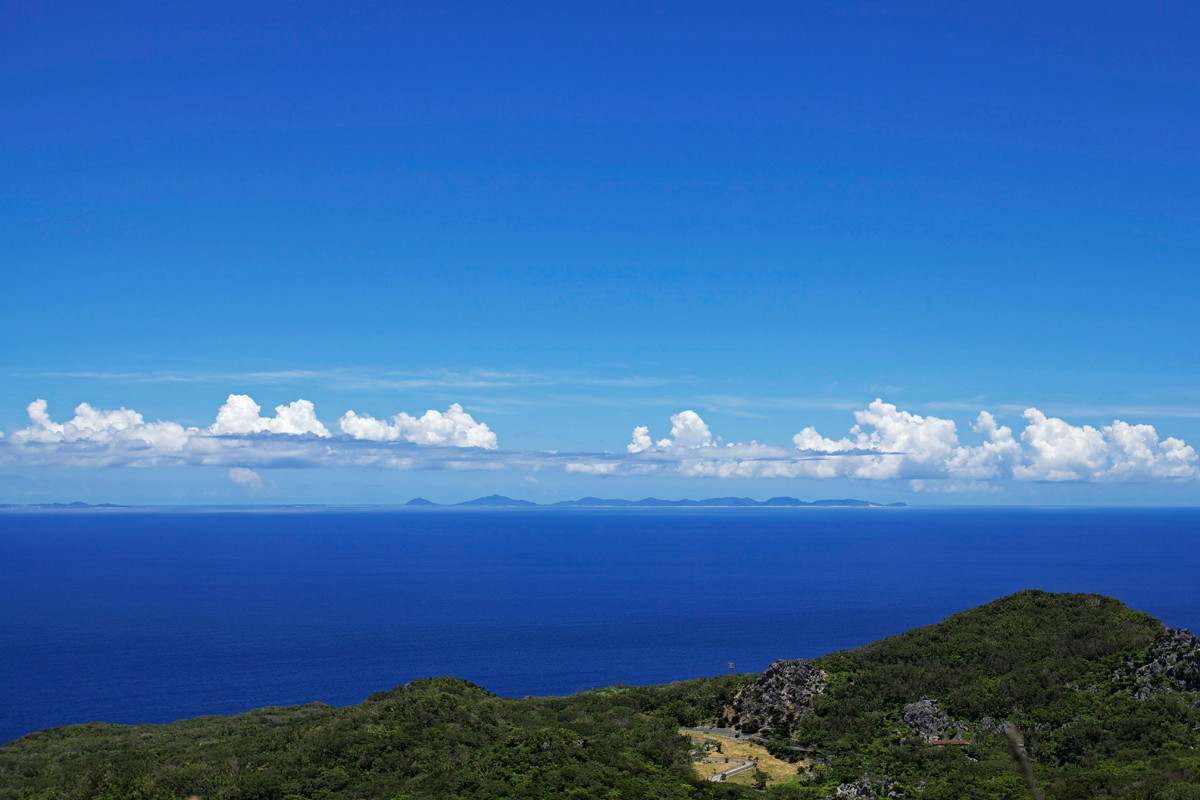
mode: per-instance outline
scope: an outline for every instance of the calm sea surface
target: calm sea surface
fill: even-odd
[[[905,631],[1024,588],[1107,593],[1176,627],[1200,627],[1200,510],[803,509],[787,510],[412,510],[202,512],[120,511],[0,512],[0,742],[49,726],[90,721],[153,722],[319,700],[341,706],[415,678],[446,674],[466,678],[502,695],[559,694],[615,683],[651,683],[736,671],[757,671],[780,657],[811,657]]]

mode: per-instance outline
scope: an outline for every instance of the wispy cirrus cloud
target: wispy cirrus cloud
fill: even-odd
[[[173,372],[167,371],[132,372],[68,371],[14,373],[12,377],[33,378],[64,378],[135,383],[184,384],[235,384],[243,386],[329,386],[358,391],[444,389],[493,389],[584,386],[647,387],[664,385],[668,380],[658,376],[644,376],[620,372],[610,373],[576,371],[453,369],[419,370],[385,370],[370,368],[339,367],[326,369]]]
[[[232,482],[247,489],[253,493],[261,492],[264,488],[264,484],[260,475],[256,471],[241,467],[229,468],[227,475]]]
[[[1109,416],[1153,417],[1167,419],[1200,419],[1200,403],[1190,405],[1170,404],[1115,403],[1086,405],[1076,404],[1054,404],[1053,410],[1046,413],[1069,416],[1103,417]],[[982,400],[960,400],[956,401],[933,401],[922,404],[927,408],[943,412],[972,412],[987,404],[993,412],[1020,415],[1030,406],[1026,403],[1010,402],[996,402],[988,403]]]

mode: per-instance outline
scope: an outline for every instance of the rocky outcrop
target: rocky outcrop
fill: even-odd
[[[1126,661],[1126,674],[1132,677],[1134,684],[1133,690],[1137,698],[1143,700],[1152,696],[1157,691],[1173,692],[1200,691],[1200,637],[1195,636],[1188,629],[1168,629],[1165,634],[1152,644],[1142,659]]]
[[[859,780],[853,783],[840,784],[837,788],[835,795],[827,795],[821,800],[864,800],[868,798],[888,798],[892,800],[903,800],[904,794],[897,790],[893,779],[886,777],[877,782],[872,782],[868,774],[864,774]]]
[[[948,729],[949,723],[948,717],[939,710],[935,702],[924,697],[920,700],[907,705],[904,710],[902,718],[905,724],[928,739],[940,737]]]
[[[814,699],[826,690],[826,673],[804,660],[778,660],[770,665],[759,677],[736,696],[726,718],[732,717],[733,724],[744,729],[769,730],[786,734],[804,714],[812,708]]]

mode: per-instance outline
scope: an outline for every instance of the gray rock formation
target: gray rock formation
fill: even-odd
[[[802,716],[812,708],[814,698],[826,690],[826,674],[804,660],[778,660],[770,665],[758,678],[735,697],[731,713],[735,724],[787,733]]]
[[[852,784],[840,784],[836,792],[836,796],[837,800],[857,800],[857,798],[868,798],[874,796],[874,787],[868,775],[864,774],[860,780]]]
[[[936,738],[942,736],[947,729],[949,722],[947,716],[940,711],[935,702],[925,697],[918,701],[907,705],[904,710],[902,718],[905,724],[927,738]]]
[[[1137,698],[1143,700],[1152,696],[1155,691],[1177,692],[1188,691],[1200,691],[1200,637],[1195,636],[1188,629],[1169,629],[1148,650],[1143,659],[1127,662],[1126,666],[1130,670],[1135,686],[1134,691]]]
[[[837,787],[836,794],[824,796],[821,800],[863,800],[867,798],[888,798],[892,800],[903,800],[904,795],[896,789],[893,779],[886,777],[874,784],[866,773],[857,782],[841,784]]]

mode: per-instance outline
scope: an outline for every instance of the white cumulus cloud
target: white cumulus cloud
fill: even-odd
[[[1016,464],[1020,462],[1023,456],[1021,445],[1013,436],[1011,428],[998,424],[992,414],[982,410],[971,427],[973,432],[986,438],[984,443],[976,446],[964,446],[956,447],[947,462],[947,471],[956,477],[972,481],[994,479],[1009,475]],[[972,483],[963,485],[976,486]]]
[[[840,462],[836,471],[844,476],[871,479],[884,479],[924,475],[939,472],[954,454],[958,445],[957,425],[951,420],[913,414],[877,398],[866,409],[854,412],[856,422],[847,436],[835,441],[822,436],[812,427],[804,428],[792,438],[798,450],[828,454],[853,454]]]
[[[260,415],[261,408],[249,395],[231,394],[219,410],[214,424],[208,430],[215,435],[267,433],[274,433],[298,435],[311,434],[322,437],[330,436],[329,430],[316,417],[314,405],[311,401],[300,399],[286,405],[276,406],[274,417],[264,417]]]
[[[1198,458],[1195,449],[1173,436],[1161,441],[1154,427],[1144,424],[1132,425],[1120,420],[1098,429],[1088,425],[1076,426],[1058,418],[1048,417],[1037,408],[1028,408],[1023,415],[1028,424],[1020,439],[1029,445],[1028,461],[1014,468],[1013,477],[1023,480],[1058,481],[1109,481],[1172,478],[1196,478],[1200,472],[1196,466]]]
[[[634,429],[631,442],[626,448],[629,453],[643,452],[655,448],[662,450],[677,448],[699,448],[713,445],[714,441],[709,427],[695,411],[685,410],[673,415],[670,419],[672,426],[669,436],[653,444],[647,426],[639,426]]]
[[[195,429],[186,429],[177,423],[160,421],[147,423],[140,413],[124,408],[108,411],[97,409],[84,402],[75,407],[75,417],[62,423],[55,423],[49,415],[47,401],[38,398],[26,407],[30,422],[27,427],[13,433],[11,440],[15,444],[30,443],[52,444],[66,442],[84,442],[102,444],[133,444],[171,452],[181,450]]]
[[[1089,425],[1076,426],[1031,407],[1022,414],[1027,425],[1018,440],[1010,427],[1001,425],[986,411],[980,413],[970,428],[985,440],[979,445],[961,445],[954,421],[928,416],[915,415],[877,399],[865,410],[855,412],[856,423],[849,436],[836,441],[821,436],[810,426],[792,438],[799,450],[845,455],[831,465],[838,476],[870,479],[907,477],[916,480],[943,478],[966,481],[1015,479],[1025,481],[1087,481],[1096,482],[1155,479],[1184,479],[1200,477],[1195,450],[1177,438],[1160,439],[1154,427],[1147,425],[1132,425],[1119,420],[1099,429]]]
[[[655,472],[671,472],[697,477],[798,477],[811,471],[814,466],[784,448],[770,446],[753,441],[749,443],[726,443],[713,435],[708,424],[694,410],[685,410],[671,416],[671,435],[654,443],[646,425],[634,428],[631,442],[626,447],[629,456],[625,462],[605,464],[605,474],[621,472],[636,474]],[[588,471],[581,465],[568,465],[570,471]]]
[[[376,419],[368,415],[359,415],[350,410],[338,421],[342,432],[356,439],[371,441],[404,441],[420,445],[431,445],[453,447],[475,447],[494,450],[498,448],[497,437],[485,423],[477,422],[457,403],[452,403],[445,412],[429,409],[421,417],[413,417],[403,412],[392,417],[390,422]]]
[[[713,444],[713,438],[708,426],[697,413],[691,410],[685,410],[671,417],[672,426],[669,438],[658,441],[658,447],[676,447],[691,448],[706,447]]]
[[[647,426],[635,428],[626,459],[616,469],[627,473],[653,471],[707,477],[847,478],[865,480],[908,479],[912,488],[923,491],[980,490],[993,480],[1106,482],[1127,480],[1194,479],[1200,476],[1197,453],[1177,437],[1160,440],[1154,427],[1117,421],[1101,428],[1073,425],[1031,407],[1023,414],[1027,425],[1019,437],[987,411],[981,411],[969,427],[982,440],[974,444],[960,441],[957,424],[951,419],[913,413],[878,398],[854,414],[855,425],[842,438],[828,438],[809,425],[793,436],[793,452],[755,442],[722,444],[696,412],[684,411],[672,417],[672,435],[653,444]]]
[[[694,477],[901,480],[920,491],[982,491],[1003,481],[1092,482],[1197,480],[1200,476],[1200,458],[1193,447],[1176,437],[1161,437],[1153,426],[1117,420],[1105,425],[1074,424],[1032,407],[1025,410],[1019,432],[983,410],[964,429],[964,442],[955,420],[905,410],[878,398],[853,414],[853,425],[844,436],[827,437],[811,426],[802,428],[787,446],[758,442],[725,442],[698,413],[689,409],[671,415],[669,435],[655,441],[648,426],[637,426],[624,452],[563,453],[499,449],[496,433],[457,404],[413,416],[402,412],[385,420],[348,410],[339,420],[340,432],[333,433],[319,420],[312,402],[301,399],[275,407],[274,416],[263,416],[261,407],[248,395],[230,394],[208,428],[187,427],[172,421],[147,421],[140,412],[124,407],[109,411],[80,402],[71,418],[56,422],[43,398],[28,404],[29,425],[0,439],[0,466],[121,467],[205,466],[226,469],[230,480],[253,491],[263,483],[256,470],[283,467],[360,467],[407,470],[537,470],[551,465],[578,474],[639,476],[656,474]]]
[[[1014,475],[1020,479],[1052,481],[1083,480],[1100,475],[1107,462],[1108,448],[1102,432],[1088,425],[1074,426],[1058,418],[1048,417],[1036,408],[1029,408],[1022,414],[1028,423],[1020,439],[1030,446],[1029,463],[1016,466]]]
[[[631,443],[627,445],[627,452],[632,453],[642,452],[650,449],[653,445],[653,441],[649,435],[649,430],[647,426],[638,426],[633,430]]]
[[[502,469],[513,457],[478,458],[463,448],[497,449],[495,433],[454,404],[444,413],[430,410],[417,419],[401,413],[394,420],[395,435],[389,432],[389,424],[348,413],[343,420],[344,433],[334,436],[317,417],[313,402],[302,399],[276,407],[274,416],[262,417],[260,406],[248,395],[232,394],[218,410],[215,422],[207,428],[185,427],[175,422],[147,422],[139,412],[124,407],[107,411],[82,402],[71,419],[59,423],[51,417],[45,400],[38,399],[28,405],[29,425],[0,440],[0,465],[87,467],[117,466],[154,467],[177,465],[225,467],[246,470],[263,467],[359,466],[395,469]],[[538,459],[527,454],[518,459],[527,468],[536,468]]]

